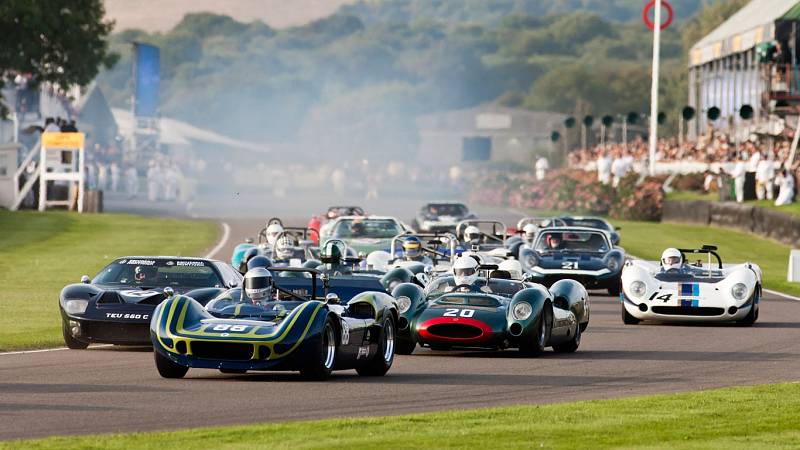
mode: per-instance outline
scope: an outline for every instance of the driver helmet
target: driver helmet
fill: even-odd
[[[350,224],[349,228],[350,228],[351,235],[355,237],[361,236],[364,232],[365,229],[363,221],[360,219],[354,219]]]
[[[149,281],[153,281],[157,272],[157,268],[154,266],[136,266],[134,270],[134,280],[139,283],[141,283]]]
[[[505,271],[509,273],[512,279],[517,280],[521,280],[523,276],[523,270],[520,261],[511,259],[509,259],[501,262],[498,267],[498,270]]]
[[[266,230],[266,236],[267,242],[271,245],[275,244],[279,235],[284,231],[283,227],[277,223],[273,223],[268,226]]]
[[[258,255],[251,258],[247,263],[247,267],[248,271],[258,267],[267,268],[273,265],[270,259],[262,255]]]
[[[273,283],[273,279],[271,274],[266,268],[258,267],[247,271],[244,278],[244,287],[247,297],[255,304],[264,304],[272,299]]]
[[[522,230],[524,239],[528,242],[533,242],[534,239],[536,235],[538,228],[537,226],[531,223],[529,223],[524,226]]]
[[[291,258],[294,254],[296,243],[292,237],[285,235],[278,239],[275,245],[275,253],[274,257],[279,260],[287,260]]]
[[[678,249],[674,248],[668,248],[663,251],[661,258],[661,263],[664,270],[676,269],[680,269],[682,265],[683,261],[683,257],[681,253]]]
[[[422,245],[420,239],[416,236],[405,236],[402,241],[403,256],[409,260],[418,258],[422,253]]]
[[[461,256],[454,262],[453,267],[454,280],[456,286],[463,285],[472,285],[478,278],[478,269],[479,265],[475,258],[468,256]]]
[[[481,236],[481,231],[477,226],[471,225],[464,230],[464,237],[465,241],[475,244],[479,243]]]
[[[371,270],[386,271],[393,257],[387,252],[378,250],[380,251],[374,251],[369,254],[366,259],[366,263],[367,269]]]
[[[341,248],[339,244],[335,242],[328,242],[324,247],[321,252],[322,257],[331,261],[331,264],[336,264],[341,263],[343,257]]]

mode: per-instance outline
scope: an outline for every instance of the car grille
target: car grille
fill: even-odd
[[[466,339],[479,337],[482,333],[482,330],[472,325],[460,324],[438,324],[428,327],[428,332],[432,335],[441,337]]]
[[[652,311],[657,314],[670,315],[693,316],[721,316],[726,311],[722,308],[710,307],[689,307],[687,308],[675,306],[653,306]]]
[[[124,323],[102,322],[84,322],[82,325],[82,335],[94,341],[117,343],[128,343],[137,342],[146,343],[150,342],[149,323]]]
[[[191,344],[191,351],[194,356],[198,358],[224,360],[231,360],[244,361],[252,359],[254,349],[252,344],[217,342],[193,341]]]

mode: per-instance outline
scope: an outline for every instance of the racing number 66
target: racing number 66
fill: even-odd
[[[460,310],[456,308],[448,308],[443,315],[445,317],[462,317],[469,318],[474,316],[475,310],[469,309],[464,309]]]

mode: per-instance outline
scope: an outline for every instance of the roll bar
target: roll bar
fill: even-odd
[[[309,268],[281,267],[268,267],[267,270],[277,273],[282,272],[307,273],[311,274],[311,280],[312,284],[310,297],[306,299],[296,293],[283,289],[276,285],[275,288],[281,292],[304,301],[307,300],[313,300],[317,299],[316,295],[317,277],[320,277],[323,281],[324,291],[328,289],[326,277],[322,273],[315,269]]]
[[[681,253],[683,260],[686,261],[686,254],[707,254],[709,267],[711,266],[711,258],[712,254],[716,259],[719,270],[723,268],[721,257],[719,255],[716,251],[718,246],[708,245],[704,245],[699,249],[678,249]]]
[[[531,217],[525,217],[521,219],[517,222],[517,230],[521,231],[525,225],[531,223],[535,224],[539,228],[544,228],[543,223],[548,220],[553,224],[547,226],[567,226],[566,222],[563,219],[555,217]]]
[[[507,226],[502,222],[494,220],[465,219],[459,222],[456,226],[456,237],[463,237],[463,229],[471,225],[478,226],[482,224],[492,224],[492,234],[488,234],[481,231],[481,234],[486,237],[497,242],[501,242],[504,246],[507,240]],[[498,237],[500,234],[497,230],[498,225],[502,232],[502,240]]]

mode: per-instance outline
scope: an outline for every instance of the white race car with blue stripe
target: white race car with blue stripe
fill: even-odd
[[[643,320],[666,322],[733,322],[748,327],[757,321],[762,287],[762,272],[758,265],[749,262],[735,265],[723,265],[715,246],[704,246],[699,249],[679,249],[683,255],[684,265],[679,269],[664,270],[659,263],[640,260],[630,260],[626,262],[622,272],[621,312],[624,324],[636,324]],[[699,259],[691,260],[695,255]]]

